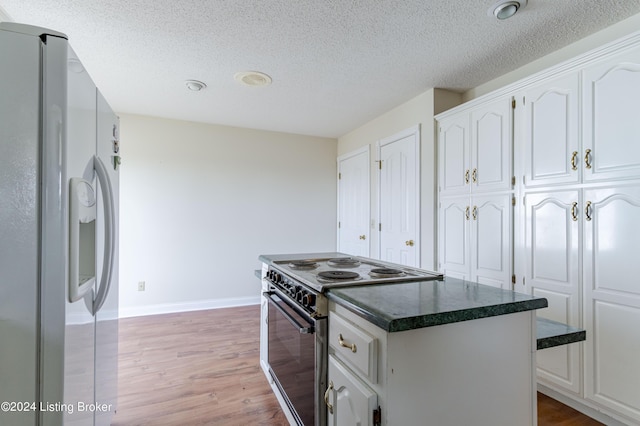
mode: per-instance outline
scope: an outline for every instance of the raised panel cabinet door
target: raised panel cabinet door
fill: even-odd
[[[339,220],[338,235],[338,251],[357,256],[369,257],[370,250],[370,171],[369,146],[367,145],[364,150],[359,150],[341,157],[338,160],[339,177],[338,182],[338,216]]]
[[[325,394],[325,401],[327,404],[327,412],[328,424],[334,426],[343,426],[347,425],[360,426],[366,426],[373,425],[373,412],[377,407],[377,394],[368,386],[348,369],[332,355],[329,356],[328,379],[328,388]]]
[[[479,107],[471,112],[471,156],[470,175],[472,192],[481,192],[505,190],[511,189],[512,167],[513,132],[512,128],[513,118],[511,96]]]
[[[466,193],[470,191],[471,170],[470,169],[470,144],[469,117],[468,113],[464,112],[455,116],[444,119],[439,122],[438,144],[438,166],[439,192],[443,195]]]
[[[620,54],[583,70],[583,97],[584,101],[583,112],[583,168],[585,181],[606,180],[640,176],[640,114],[637,102],[640,97],[640,47],[629,52]]]
[[[525,185],[529,187],[542,185],[572,183],[576,183],[580,181],[581,159],[578,136],[579,132],[579,73],[575,73],[552,81],[546,81],[526,91],[524,95],[525,100],[524,147],[524,157]]]
[[[585,396],[589,399],[610,408],[636,422],[640,422],[640,326],[640,282],[638,276],[638,243],[640,239],[640,183],[584,190],[585,217],[584,222],[584,257],[583,268],[585,295],[585,328],[588,336],[585,345]]]
[[[470,217],[471,279],[482,284],[489,285],[511,291],[512,261],[512,196],[507,194],[503,195],[471,196]]]
[[[538,316],[577,327],[581,327],[579,259],[580,261],[581,225],[584,216],[580,206],[580,190],[563,191],[526,194],[525,199],[525,261],[526,265],[525,280],[529,292],[535,296],[547,298],[549,304],[548,308],[536,311]],[[575,393],[579,393],[581,388],[580,361],[580,345],[573,344],[550,348],[536,352],[538,380],[556,385]]]
[[[439,255],[439,268],[445,275],[461,279],[470,279],[469,229],[471,214],[470,200],[468,196],[461,196],[463,197],[445,198],[441,199],[439,203],[439,234],[438,239],[439,245],[438,249]]]

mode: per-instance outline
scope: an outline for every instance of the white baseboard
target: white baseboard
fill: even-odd
[[[258,305],[260,302],[260,296],[252,296],[250,297],[219,299],[214,299],[199,301],[177,303],[149,305],[133,307],[120,307],[119,313],[119,317],[122,318],[162,314],[203,310],[251,305]]]

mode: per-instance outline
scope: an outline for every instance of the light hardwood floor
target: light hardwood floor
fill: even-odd
[[[259,365],[259,306],[241,307],[121,319],[119,345],[119,388],[118,410],[112,426],[163,425],[169,426],[202,425],[263,425],[276,426],[288,424]],[[538,394],[539,426],[595,426],[599,423],[552,399]]]

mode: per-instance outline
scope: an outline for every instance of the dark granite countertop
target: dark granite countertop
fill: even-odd
[[[442,281],[422,281],[330,289],[327,297],[389,333],[483,318],[543,308],[549,306],[546,299],[452,278],[446,277]]]
[[[586,340],[586,331],[558,322],[543,318],[537,318],[537,349],[539,350]]]

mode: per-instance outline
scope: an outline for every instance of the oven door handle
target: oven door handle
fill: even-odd
[[[298,329],[301,334],[313,334],[315,330],[313,326],[306,327],[298,322],[296,318],[292,317],[290,313],[283,309],[271,296],[276,293],[268,292],[264,292],[263,295],[269,299],[274,307],[279,310],[282,315],[295,327]]]

